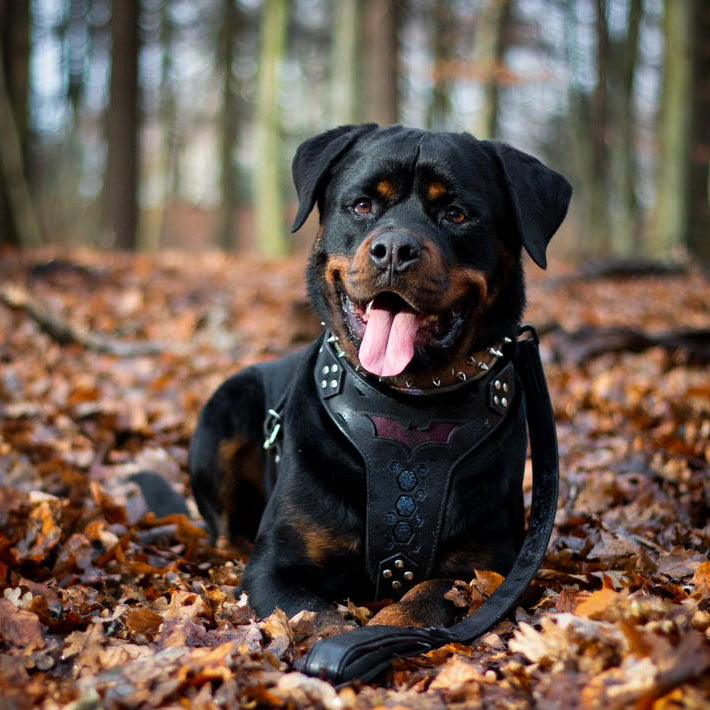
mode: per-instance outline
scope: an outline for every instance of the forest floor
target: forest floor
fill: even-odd
[[[248,363],[280,355],[314,337],[320,331],[305,302],[301,258],[274,264],[222,256],[165,253],[152,257],[73,251],[1,255],[0,269],[0,707],[300,707],[353,708],[386,707],[707,708],[710,701],[710,482],[710,381],[706,348],[681,329],[710,329],[710,285],[699,273],[638,278],[580,278],[555,264],[546,274],[531,273],[527,321],[541,327],[544,357],[558,422],[562,479],[556,528],[543,568],[512,619],[502,623],[472,647],[451,646],[398,663],[376,683],[339,689],[292,671],[292,663],[316,641],[308,612],[290,620],[280,611],[261,622],[235,593],[249,551],[245,549],[219,551],[209,546],[196,518],[147,516],[129,476],[142,468],[157,471],[187,492],[186,452],[200,406],[226,376]],[[460,602],[475,608],[496,584],[493,576],[481,571],[458,587]],[[342,614],[362,624],[369,611],[343,600]]]

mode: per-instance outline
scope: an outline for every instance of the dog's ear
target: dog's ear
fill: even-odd
[[[377,124],[367,124],[358,126],[348,125],[329,130],[311,138],[300,145],[293,160],[292,169],[293,178],[299,200],[299,209],[292,226],[291,232],[297,231],[303,224],[312,210],[327,179],[331,168],[363,135],[377,129]]]
[[[568,208],[572,193],[571,185],[562,175],[549,168],[532,156],[503,143],[484,141],[494,153],[501,167],[509,193],[519,234],[523,245],[534,262],[543,269],[547,267],[546,247],[564,219]]]

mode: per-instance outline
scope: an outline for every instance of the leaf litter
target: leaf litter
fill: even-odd
[[[189,492],[186,468],[188,443],[205,396],[241,366],[284,354],[316,337],[320,328],[307,306],[299,257],[274,264],[216,254],[129,256],[77,250],[61,256],[50,251],[6,255],[0,266],[0,281],[24,291],[79,331],[129,344],[169,344],[122,357],[75,343],[60,344],[23,311],[0,307],[0,680],[3,708],[281,707],[362,708],[389,707],[702,708],[710,704],[710,481],[710,381],[706,367],[678,351],[656,347],[640,352],[607,352],[582,361],[567,358],[558,338],[542,336],[543,352],[558,423],[562,479],[556,529],[543,567],[516,613],[470,647],[452,644],[419,657],[399,660],[376,682],[339,689],[295,671],[294,663],[322,636],[367,623],[373,610],[343,598],[337,607],[343,625],[324,630],[307,610],[290,619],[280,610],[260,621],[238,588],[250,547],[210,548]],[[710,326],[710,286],[701,276],[549,281],[531,274],[529,320],[572,332],[583,326],[643,327],[648,333]],[[159,519],[146,511],[129,476],[143,469],[158,471],[187,497],[191,515]],[[445,597],[470,614],[501,584],[495,573],[473,569],[471,580],[459,580]],[[529,465],[524,482],[529,503],[531,483]]]

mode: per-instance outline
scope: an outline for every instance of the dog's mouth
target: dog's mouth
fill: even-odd
[[[417,350],[433,350],[446,351],[457,341],[466,319],[466,310],[462,307],[435,314],[424,314],[402,296],[392,291],[382,291],[366,302],[354,302],[340,285],[340,295],[344,320],[352,338],[359,347],[358,354],[361,366],[369,372],[382,377],[394,377],[402,373],[414,359]]]

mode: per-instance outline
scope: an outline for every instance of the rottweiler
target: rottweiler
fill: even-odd
[[[530,155],[502,143],[478,139],[466,133],[431,132],[398,126],[361,125],[337,127],[307,140],[297,149],[292,171],[300,205],[291,230],[298,231],[316,205],[321,219],[305,275],[310,299],[324,326],[324,336],[301,352],[243,370],[223,383],[203,408],[190,448],[189,465],[193,493],[214,539],[249,539],[255,543],[242,583],[257,614],[266,615],[278,607],[291,616],[304,608],[332,616],[334,600],[394,599],[370,623],[423,626],[452,623],[457,610],[442,598],[454,579],[470,579],[475,568],[507,574],[524,537],[523,473],[527,447],[523,397],[505,377],[507,353],[525,306],[522,248],[539,267],[546,268],[546,246],[565,218],[572,191],[566,179]],[[467,420],[485,430],[468,450],[462,441],[454,458],[445,452]],[[346,427],[362,419],[363,445]],[[377,499],[383,480],[392,504]],[[345,408],[338,409],[334,395],[345,397]],[[424,419],[428,411],[437,412],[437,421]],[[380,405],[388,416],[371,414]]]

